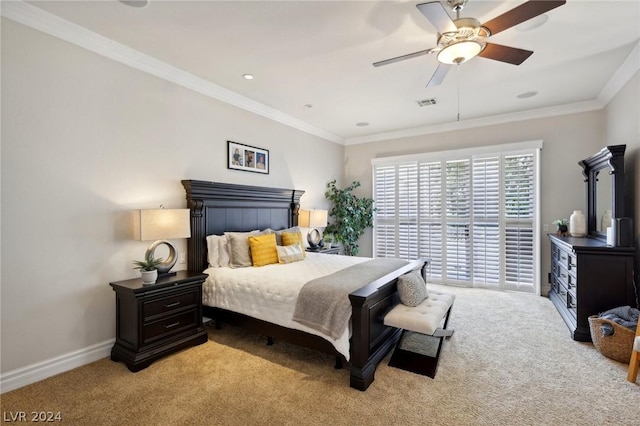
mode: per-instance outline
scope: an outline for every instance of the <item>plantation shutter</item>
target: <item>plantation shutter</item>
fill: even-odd
[[[373,159],[374,197],[376,210],[374,214],[374,253],[376,257],[430,258],[426,276],[433,282],[449,283],[532,292],[538,289],[538,243],[534,238],[536,230],[537,149],[521,147],[535,143],[509,144],[514,149],[500,153],[501,145],[492,151],[487,147],[476,153],[449,151],[440,160],[437,153],[416,155],[399,159]]]
[[[470,281],[471,276],[470,251],[470,186],[471,181],[470,168],[470,161],[467,159],[448,161],[445,164],[446,240],[446,278],[455,281]]]
[[[418,238],[419,256],[430,259],[427,271],[427,277],[439,280],[442,276],[443,255],[442,244],[442,223],[443,217],[442,208],[443,204],[442,199],[442,167],[441,162],[424,162],[419,164],[419,234]]]
[[[534,257],[533,230],[535,202],[534,180],[535,175],[533,154],[528,155],[506,156],[504,160],[504,177],[505,187],[504,194],[505,216],[505,284],[507,288],[526,290],[534,289]]]
[[[481,283],[485,285],[498,285],[500,277],[500,187],[500,170],[499,157],[473,159],[473,189],[472,204],[473,226],[473,253],[472,257],[473,267],[473,283]]]
[[[376,210],[374,218],[374,253],[375,257],[395,257],[396,253],[395,248],[397,239],[395,226],[396,208],[396,166],[384,166],[375,168],[374,183],[374,203]]]

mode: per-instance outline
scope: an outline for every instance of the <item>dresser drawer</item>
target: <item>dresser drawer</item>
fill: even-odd
[[[149,301],[143,303],[143,317],[145,322],[151,320],[159,315],[168,315],[175,312],[197,306],[198,302],[199,288],[194,288],[194,289],[184,292],[166,297],[159,298]]]
[[[183,313],[167,317],[144,325],[142,333],[142,344],[146,345],[158,340],[164,339],[174,334],[177,334],[184,331],[195,329],[198,325],[198,310],[194,309]]]

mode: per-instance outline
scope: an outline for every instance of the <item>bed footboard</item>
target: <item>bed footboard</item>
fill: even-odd
[[[397,277],[412,270],[420,270],[423,276],[428,261],[424,259],[418,259],[401,268],[350,294],[352,309],[351,365],[350,386],[361,391],[366,390],[373,381],[377,365],[394,346],[400,337],[401,330],[383,325],[384,317],[391,309],[399,303],[397,292]]]

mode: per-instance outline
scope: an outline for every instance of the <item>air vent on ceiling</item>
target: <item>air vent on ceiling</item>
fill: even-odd
[[[435,98],[430,98],[432,99],[425,99],[417,101],[418,106],[422,107],[432,105],[436,105],[437,102]]]

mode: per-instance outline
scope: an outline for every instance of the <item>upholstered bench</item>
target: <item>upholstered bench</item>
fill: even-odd
[[[443,339],[452,335],[454,331],[446,328],[456,295],[430,290],[427,298],[415,306],[407,306],[403,304],[398,304],[384,317],[384,325],[404,330],[389,362],[391,366],[434,378],[438,363]],[[408,332],[414,333],[418,336],[411,336]]]

